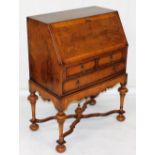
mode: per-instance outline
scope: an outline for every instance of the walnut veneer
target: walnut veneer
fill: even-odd
[[[72,133],[75,127],[80,121],[82,118],[86,118],[100,116],[106,116],[114,113],[118,113],[117,120],[122,121],[125,119],[123,107],[125,95],[127,91],[126,85],[127,81],[126,65],[127,59],[127,49],[128,45],[119,16],[118,12],[113,10],[96,7],[85,8],[72,10],[46,14],[29,17],[27,19],[28,35],[29,57],[29,62],[30,78],[29,82],[30,94],[28,98],[30,101],[32,109],[32,116],[30,128],[34,131],[40,127],[36,124],[54,119],[57,120],[59,128],[59,138],[57,142],[56,150],[59,152],[63,152],[66,150],[64,137]],[[120,91],[120,109],[111,111],[106,113],[96,113],[84,115],[83,113],[88,105],[96,105],[95,97],[103,91],[116,85],[116,84],[120,84],[119,93]],[[51,116],[47,118],[39,119],[36,118],[35,110],[36,102],[38,98],[36,94],[37,91],[43,99],[51,101],[54,105],[58,112],[55,116]],[[72,101],[78,101],[85,98],[86,100],[81,108],[81,106],[79,102],[74,114],[68,115],[64,112]],[[65,120],[70,118],[75,118],[75,120],[70,127],[68,131],[64,132],[63,128]]]

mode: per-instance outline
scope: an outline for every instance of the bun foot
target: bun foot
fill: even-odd
[[[38,124],[31,124],[30,127],[31,130],[34,131],[38,130],[39,126]]]
[[[61,153],[65,152],[66,148],[66,146],[64,145],[57,145],[56,147],[56,151],[60,153]]]
[[[94,105],[96,105],[96,100],[95,99],[91,99],[91,102],[88,104],[93,106]]]
[[[121,122],[125,120],[126,119],[124,115],[120,114],[116,117],[117,119],[117,120]]]

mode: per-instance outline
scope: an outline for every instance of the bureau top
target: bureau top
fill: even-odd
[[[38,15],[29,17],[30,18],[35,20],[40,21],[44,23],[52,23],[64,21],[80,18],[92,16],[106,13],[113,12],[114,10],[104,8],[95,6],[91,7],[89,7],[83,8],[75,9],[64,11],[52,13]]]

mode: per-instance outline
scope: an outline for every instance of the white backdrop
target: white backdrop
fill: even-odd
[[[20,60],[19,64],[20,78],[19,84],[20,86],[20,90],[27,90],[28,86],[29,73],[28,68],[28,59],[27,40],[26,19],[27,15],[28,16],[39,14],[64,10],[89,6],[95,5],[112,9],[118,10],[124,27],[125,33],[126,33],[129,45],[128,56],[128,64],[127,71],[129,75],[128,83],[128,87],[131,88],[135,88],[136,84],[136,38],[135,33],[136,19],[135,10],[136,12],[136,7],[135,0],[104,0],[20,0]]]

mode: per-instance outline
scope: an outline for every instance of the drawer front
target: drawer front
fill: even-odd
[[[120,72],[124,70],[125,69],[125,65],[124,63],[121,63],[117,64],[107,67],[103,69],[98,70],[90,74],[83,76],[80,77],[72,80],[70,80],[64,83],[63,89],[65,93],[66,92],[74,90],[81,88],[82,88],[89,85],[94,82],[101,80],[104,78],[105,78],[112,75]]]
[[[89,70],[93,69],[95,65],[95,61],[92,61],[85,63],[74,66],[67,68],[67,77],[70,76],[78,74],[84,73]]]
[[[111,53],[108,55],[100,58],[98,64],[100,65],[104,65],[115,62],[120,61],[122,60],[123,56],[123,55],[122,51],[117,51],[119,52]]]

